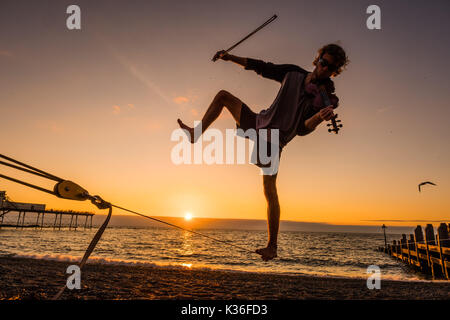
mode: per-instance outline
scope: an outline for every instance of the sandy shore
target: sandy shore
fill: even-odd
[[[250,273],[241,273],[214,271],[206,271],[118,265],[87,264],[82,272],[82,290],[65,290],[62,299],[203,299],[249,299],[254,300],[306,299],[450,299],[450,282],[422,282],[382,281],[381,290],[368,290],[365,279],[343,279],[300,276],[274,275]],[[65,284],[67,277],[65,271],[69,263],[65,262],[8,257],[1,257],[0,262],[0,299],[49,299]]]

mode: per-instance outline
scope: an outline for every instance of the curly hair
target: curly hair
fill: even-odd
[[[312,65],[317,66],[318,61],[324,54],[328,54],[334,57],[335,63],[338,67],[338,70],[335,71],[332,76],[336,76],[340,74],[350,62],[343,48],[340,46],[336,44],[327,44],[318,50],[318,55],[316,59],[314,61]]]

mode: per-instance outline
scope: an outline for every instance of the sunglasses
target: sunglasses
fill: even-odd
[[[338,66],[331,64],[326,60],[322,58],[321,57],[318,61],[322,66],[323,67],[327,67],[330,72],[334,72],[338,70],[339,68]]]

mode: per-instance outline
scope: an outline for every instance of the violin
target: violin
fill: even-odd
[[[337,120],[338,114],[336,114],[330,119],[331,123],[332,124],[327,124],[327,127],[333,127],[328,129],[328,132],[335,132],[335,134],[338,134],[338,132],[343,126],[342,124],[338,124],[342,121],[341,120]],[[321,96],[324,103],[324,107],[331,105],[331,102],[325,89],[324,86],[319,86],[319,91]]]

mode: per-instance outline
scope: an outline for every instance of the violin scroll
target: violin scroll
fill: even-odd
[[[333,127],[329,129],[328,128],[328,132],[335,132],[335,134],[338,134],[338,132],[343,125],[341,124],[337,124],[341,122],[341,120],[336,120],[338,116],[336,113],[330,120],[331,122],[331,124],[327,124],[328,127]],[[331,103],[327,93],[323,87],[320,88],[320,93],[322,97],[323,103],[324,101],[325,106],[327,106],[331,105]]]
[[[335,132],[335,134],[338,134],[338,132],[343,126],[342,124],[338,124],[342,121],[340,120],[336,120],[338,116],[337,114],[331,118],[331,124],[327,124],[328,127],[333,127],[328,129],[328,132]]]

